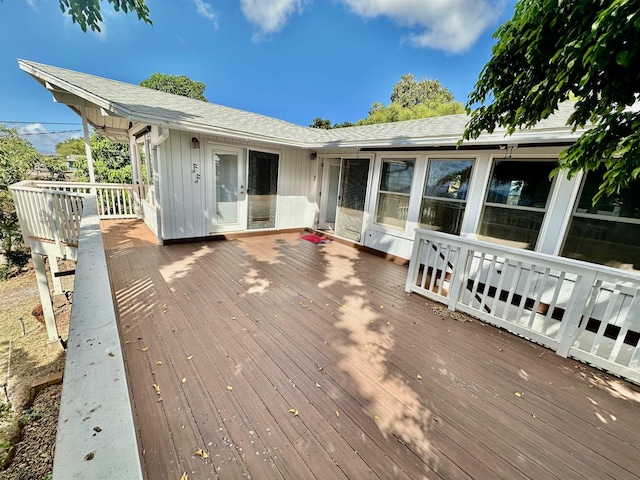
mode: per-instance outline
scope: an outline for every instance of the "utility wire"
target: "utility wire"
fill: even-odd
[[[82,125],[81,123],[77,123],[53,122],[41,122],[43,121],[37,122],[15,121],[4,120],[0,120],[0,123],[7,124],[36,124],[57,125]]]
[[[17,135],[21,136],[40,135],[51,135],[55,134],[66,133],[81,132],[82,130],[77,129],[79,130],[63,130],[59,131],[43,132],[20,133]]]

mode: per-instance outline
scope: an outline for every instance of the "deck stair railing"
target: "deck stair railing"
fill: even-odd
[[[428,230],[417,229],[409,268],[406,289],[447,305],[450,310],[458,310],[553,349],[559,356],[569,356],[626,378],[640,384],[640,275],[590,263],[503,246]]]

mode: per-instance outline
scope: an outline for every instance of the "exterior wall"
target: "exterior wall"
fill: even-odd
[[[426,152],[399,151],[395,152],[374,152],[371,173],[371,185],[365,218],[363,241],[364,245],[393,255],[408,259],[411,255],[415,230],[418,226],[423,191],[425,183],[429,159],[474,159],[475,163],[468,191],[466,207],[461,229],[461,236],[476,238],[482,213],[493,161],[502,159],[507,156],[511,159],[556,159],[563,147],[529,147],[517,148],[510,152],[497,148],[493,150],[458,150]],[[416,160],[405,229],[394,228],[375,223],[375,219],[383,158],[416,158]],[[568,180],[563,176],[557,176],[553,181],[544,221],[535,251],[557,255],[560,249],[578,190],[579,178]],[[334,150],[321,150],[320,158],[329,158],[352,157],[357,150]],[[322,178],[320,169],[317,178]]]
[[[256,142],[250,142],[171,129],[168,139],[158,146],[158,166],[156,173],[159,178],[159,196],[161,208],[162,238],[166,240],[203,237],[209,234],[205,210],[205,194],[208,187],[204,174],[207,151],[207,145],[214,144],[240,148],[244,151],[246,165],[246,150],[253,149],[279,153],[278,194],[276,220],[276,230],[294,228],[303,228],[313,226],[317,211],[315,199],[315,183],[316,161],[310,159],[309,152],[303,149]],[[192,148],[192,137],[198,138],[200,148]]]

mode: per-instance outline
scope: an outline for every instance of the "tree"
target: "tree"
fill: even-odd
[[[55,150],[58,155],[65,158],[69,155],[85,155],[86,151],[85,148],[84,139],[80,137],[74,137],[65,140],[56,144]]]
[[[96,182],[101,183],[131,183],[132,176],[129,147],[127,143],[118,142],[114,142],[94,131],[90,139]],[[76,163],[76,178],[81,181],[88,181],[88,167],[86,157],[79,157]]]
[[[438,80],[433,80],[425,79],[421,81],[416,81],[415,77],[410,73],[401,76],[401,80],[394,85],[392,93],[390,97],[392,104],[398,104],[403,107],[410,108],[420,105],[441,104],[452,102],[454,101],[454,96],[448,88],[442,86]]]
[[[206,87],[204,83],[195,81],[186,76],[177,76],[160,73],[154,73],[147,79],[143,80],[140,84],[141,86],[179,95],[203,101],[208,101],[204,95],[204,91]]]
[[[347,122],[331,125],[331,121],[317,117],[309,127],[329,129],[401,121],[463,113],[464,109],[461,103],[456,101],[451,91],[436,80],[425,79],[418,82],[413,75],[409,73],[401,76],[401,80],[394,85],[390,97],[391,103],[387,106],[379,102],[374,102],[369,110],[367,118],[359,120],[355,123]]]
[[[101,7],[101,1],[97,0],[59,0],[60,7],[63,13],[67,13],[71,16],[73,23],[77,23],[84,33],[89,28],[93,31],[101,31],[99,24],[102,22]],[[126,13],[136,13],[139,20],[151,25],[153,25],[149,17],[149,10],[144,0],[106,0],[112,6],[116,12],[121,10]]]
[[[17,217],[11,194],[8,188],[9,185],[28,178],[31,171],[38,159],[38,155],[34,147],[26,140],[18,136],[18,130],[0,125],[0,231],[1,253],[5,256],[6,264],[0,268],[0,279],[4,279],[10,269],[14,266],[20,267],[26,263],[28,256],[25,250]]]
[[[483,69],[467,104],[467,110],[479,103],[463,135],[464,139],[476,138],[484,131],[493,132],[499,125],[512,133],[517,129],[530,127],[553,114],[559,103],[576,97],[575,109],[567,124],[575,129],[594,125],[560,155],[558,166],[552,174],[564,171],[570,177],[580,171],[596,171],[601,165],[606,168],[598,191],[593,199],[594,205],[601,197],[614,194],[640,175],[640,112],[628,108],[639,99],[640,89],[640,3],[621,0],[520,0],[516,5],[514,17],[498,29],[494,36],[497,40],[490,60]]]
[[[309,126],[309,127],[313,128],[326,129],[330,129],[332,128],[332,124],[331,120],[325,119],[319,118],[321,117],[316,117],[313,121]]]

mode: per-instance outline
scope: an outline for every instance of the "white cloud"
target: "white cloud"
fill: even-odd
[[[301,11],[307,0],[241,0],[241,6],[243,14],[248,20],[259,28],[259,32],[253,38],[257,40],[263,37],[281,30],[293,14]]]
[[[194,5],[195,3],[197,13],[201,16],[211,21],[217,30],[218,27],[217,19],[218,21],[218,16],[213,10],[212,6],[208,3],[202,0],[193,0]]]
[[[429,47],[452,53],[458,53],[469,49],[484,31],[493,24],[504,9],[505,0],[340,0],[354,13],[366,18],[387,17],[397,22],[401,25],[417,29],[420,33],[413,33],[408,36],[409,42],[419,47]]]

